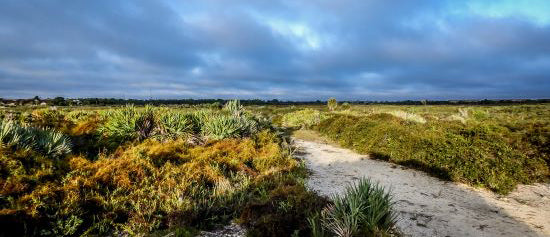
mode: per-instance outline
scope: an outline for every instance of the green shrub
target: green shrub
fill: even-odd
[[[319,213],[309,218],[309,222],[314,236],[328,236],[328,232],[332,235],[344,237],[351,236],[381,236],[388,235],[394,232],[397,215],[392,208],[393,205],[391,195],[381,186],[369,180],[363,178],[356,184],[347,187],[342,196],[333,196],[331,203]]]
[[[228,115],[223,113],[209,116],[202,128],[203,135],[211,139],[217,140],[227,138],[233,138],[250,136],[255,134],[264,128],[262,126],[254,117],[244,115],[239,117],[232,115]]]
[[[316,125],[325,117],[320,111],[313,109],[303,109],[305,110],[301,110],[285,114],[282,118],[282,124],[283,126],[292,127],[302,127],[306,128],[311,126]]]
[[[217,140],[227,138],[231,138],[240,137],[242,133],[246,126],[239,118],[229,115],[220,114],[210,118],[206,121],[202,130],[204,135],[209,138]]]
[[[264,202],[265,206],[274,204],[274,219],[266,219],[261,226],[271,225],[271,232],[262,232],[269,236],[274,236],[278,233],[291,234],[295,229],[287,228],[286,218],[294,216],[303,224],[292,224],[298,228],[307,228],[305,221],[306,214],[301,207],[306,200],[314,200],[314,193],[306,193],[303,183],[297,182],[305,173],[295,160],[285,152],[275,134],[265,131],[252,138],[228,139],[211,142],[202,146],[187,145],[183,140],[158,141],[153,139],[125,144],[110,154],[102,154],[94,161],[82,156],[69,157],[68,164],[62,160],[47,159],[31,151],[7,150],[0,148],[0,218],[3,223],[10,223],[10,228],[0,229],[0,235],[35,235],[39,233],[46,235],[139,235],[172,228],[191,228],[202,229],[225,223],[234,218],[240,217],[244,207],[251,207],[265,200],[263,193],[268,193],[274,202]],[[263,215],[254,208],[246,212],[252,215]],[[242,220],[252,226],[259,224],[253,219]],[[311,204],[308,210],[322,208]]]
[[[158,136],[163,138],[174,139],[183,137],[187,137],[194,133],[197,129],[197,126],[195,124],[195,119],[192,114],[187,114],[175,112],[166,112],[160,116],[158,123],[159,127],[159,132]]]
[[[28,118],[28,124],[34,127],[62,129],[68,126],[70,121],[66,120],[63,112],[59,110],[51,108],[46,109],[41,109],[32,111],[32,112]]]
[[[138,134],[136,132],[136,120],[140,117],[140,113],[133,105],[128,105],[122,108],[108,111],[103,113],[103,115],[105,122],[98,130],[103,136],[109,140],[114,143],[121,143],[126,141],[133,140],[138,138]]]
[[[282,236],[312,236],[311,229],[307,220],[308,217],[314,215],[314,213],[326,206],[329,200],[316,194],[312,191],[307,190],[304,184],[298,182],[290,177],[271,176],[261,182],[253,186],[252,192],[259,194],[244,206],[243,211],[240,218],[247,230],[247,236],[271,236],[275,237]]]
[[[530,183],[544,180],[549,174],[549,170],[540,153],[533,153],[536,147],[517,138],[517,134],[511,132],[505,127],[490,123],[474,123],[462,124],[443,121],[423,124],[419,123],[410,123],[387,114],[377,114],[363,117],[336,115],[321,122],[316,128],[320,133],[337,142],[341,145],[355,150],[361,153],[371,154],[371,156],[426,171],[438,177],[485,187],[500,193],[506,193],[510,191],[519,183]]]

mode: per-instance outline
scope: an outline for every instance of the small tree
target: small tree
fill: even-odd
[[[420,101],[422,105],[427,105],[427,100],[422,100]]]
[[[336,109],[338,105],[338,104],[335,98],[332,97],[328,99],[327,104],[328,107],[330,111],[332,111],[336,110]]]

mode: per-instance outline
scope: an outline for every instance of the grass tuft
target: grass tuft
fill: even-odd
[[[314,236],[329,236],[331,235],[343,237],[360,236],[386,236],[395,232],[395,224],[397,216],[392,207],[393,203],[389,192],[386,192],[384,188],[368,179],[363,178],[357,183],[347,187],[342,196],[333,196],[331,203],[318,214],[311,216],[308,221],[309,222]]]

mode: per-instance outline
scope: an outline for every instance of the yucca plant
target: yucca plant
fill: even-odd
[[[340,237],[382,235],[388,235],[393,233],[396,220],[396,215],[393,211],[392,207],[393,203],[390,193],[385,191],[385,189],[377,183],[375,183],[368,179],[362,178],[357,184],[347,187],[343,196],[333,196],[333,203],[322,210],[319,215],[311,217],[309,221],[314,236],[326,236],[327,232]],[[318,226],[320,222],[322,227]]]
[[[34,137],[29,133],[29,129],[27,127],[23,127],[13,122],[9,121],[3,121],[0,125],[0,140],[3,146],[15,146],[22,149],[32,149],[34,146]]]
[[[48,130],[30,127],[25,127],[15,124],[12,122],[2,122],[0,125],[0,140],[3,146],[13,146],[17,149],[31,149],[48,156],[57,157],[71,153],[71,143],[68,137],[61,133],[52,130]]]
[[[219,113],[212,110],[203,109],[201,110],[195,111],[192,115],[193,122],[195,123],[198,129],[198,130],[202,130],[202,129],[207,121],[208,121],[216,115],[219,114]]]
[[[0,141],[2,142],[6,139],[8,138],[9,134],[10,134],[12,129],[11,122],[4,121],[0,120]]]
[[[239,100],[230,100],[225,104],[223,109],[229,112],[235,116],[242,116],[244,113],[244,109]]]
[[[34,145],[35,149],[45,155],[56,157],[62,156],[71,153],[71,143],[68,137],[61,133],[52,130],[32,129],[29,132],[33,135],[35,143]]]
[[[307,218],[311,233],[311,236],[316,237],[329,237],[331,236],[330,232],[325,229],[321,220],[321,217],[319,213],[315,213],[311,216]]]
[[[13,143],[13,138],[15,130],[15,127],[12,122],[6,121],[0,121],[0,144],[3,145],[9,145]]]
[[[206,121],[202,129],[203,135],[209,138],[216,140],[228,138],[240,137],[247,126],[243,120],[237,117],[232,116],[228,115],[220,114],[214,116]]]
[[[103,115],[106,119],[106,122],[98,130],[101,134],[109,139],[114,142],[121,142],[135,139],[139,136],[136,132],[136,121],[139,116],[139,113],[135,107],[131,105],[128,105],[122,108],[105,112]]]
[[[195,132],[196,129],[194,116],[190,114],[177,113],[173,112],[166,112],[160,116],[158,123],[159,128],[159,132],[158,136],[162,138],[169,139],[175,139],[181,137],[187,137]]]

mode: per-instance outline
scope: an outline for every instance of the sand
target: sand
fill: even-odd
[[[371,159],[367,156],[358,154],[346,149],[338,148],[331,145],[295,139],[295,143],[299,148],[297,155],[305,161],[312,174],[308,183],[308,187],[328,196],[342,192],[345,186],[350,184],[362,177],[367,177],[378,182],[389,189],[393,194],[395,203],[394,207],[399,216],[397,225],[404,236],[550,236],[550,184],[521,185],[511,194],[504,196],[479,188],[474,188],[463,184],[444,181],[430,176],[423,172],[410,169],[386,162]]]

